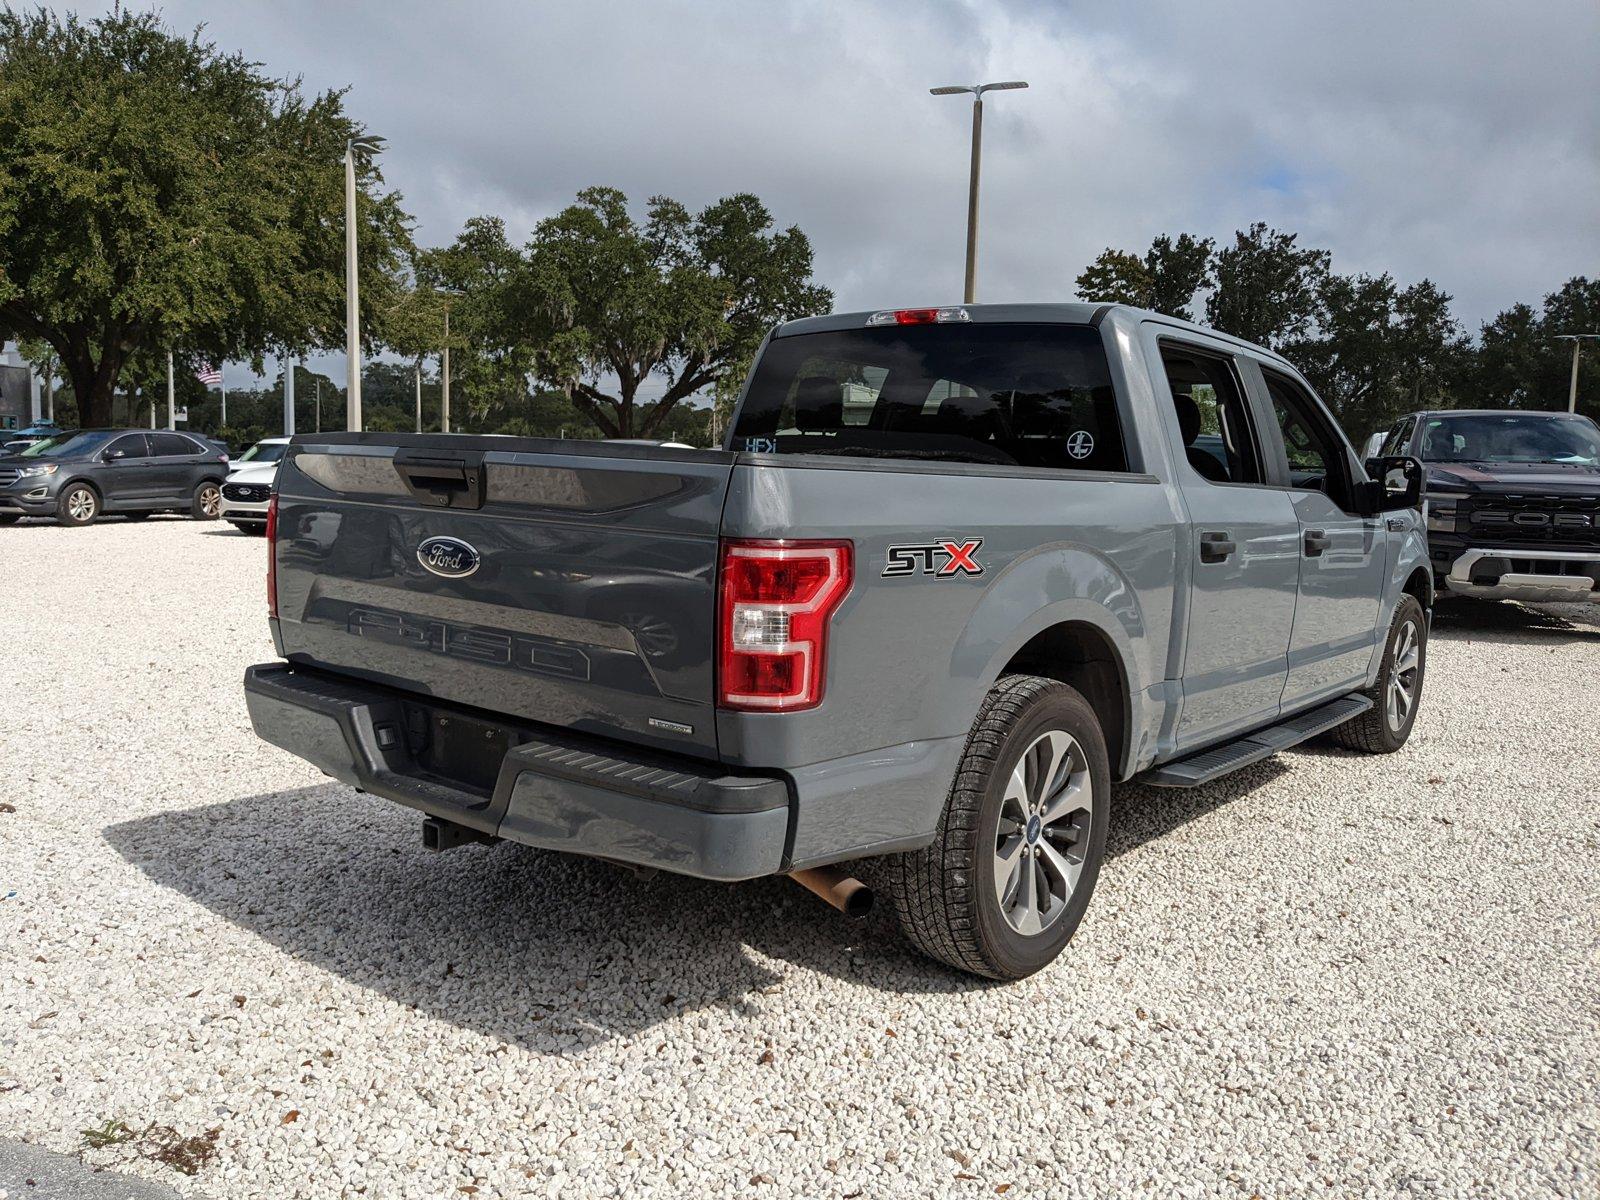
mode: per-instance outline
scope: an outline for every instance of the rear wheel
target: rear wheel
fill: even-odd
[[[1109,810],[1110,773],[1103,735],[1093,710],[1076,690],[1050,679],[1018,675],[1001,680],[989,693],[976,721],[932,845],[922,850],[886,859],[874,873],[885,886],[907,937],[922,951],[959,969],[996,979],[1020,979],[1040,969],[1057,957],[1082,920],[1103,858]]]
[[[1389,753],[1400,749],[1408,740],[1416,719],[1422,693],[1426,664],[1427,618],[1421,605],[1413,596],[1404,595],[1396,608],[1376,683],[1364,693],[1373,700],[1373,707],[1360,716],[1333,730],[1330,735],[1336,744],[1348,749],[1371,753]]]
[[[196,488],[191,502],[191,516],[198,520],[213,520],[218,516],[220,508],[221,488],[213,481],[204,481]]]
[[[56,519],[59,524],[66,526],[83,526],[92,523],[100,513],[100,498],[93,488],[85,484],[71,484],[60,496],[58,500]]]

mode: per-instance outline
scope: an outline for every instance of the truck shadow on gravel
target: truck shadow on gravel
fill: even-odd
[[[996,985],[951,971],[916,954],[900,938],[885,905],[861,923],[845,920],[788,879],[772,878],[731,886],[663,874],[647,880],[609,864],[508,844],[431,854],[420,848],[420,817],[406,810],[331,784],[266,794],[133,820],[105,829],[106,842],[157,884],[187,897],[295,958],[402,1004],[487,1036],[544,1054],[566,1055],[617,1037],[630,1037],[686,1012],[718,1009],[738,1019],[761,1017],[762,997],[807,984],[803,973],[789,980],[785,964],[845,979],[882,993],[885,1016],[905,994],[973,992]],[[1114,858],[1209,812],[1282,769],[1264,763],[1214,786],[1184,791],[1127,786],[1118,789],[1108,848]]]
[[[1508,645],[1557,644],[1561,642],[1600,640],[1600,604],[1535,607],[1509,602],[1457,598],[1436,602],[1430,637],[1445,642],[1483,642]]]

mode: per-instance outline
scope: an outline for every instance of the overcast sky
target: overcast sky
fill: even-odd
[[[1187,231],[1220,239],[1259,219],[1332,251],[1336,271],[1392,272],[1403,284],[1427,275],[1452,294],[1469,329],[1518,299],[1534,303],[1571,275],[1600,273],[1600,5],[1593,0],[1388,0],[1096,3],[648,2],[476,2],[278,0],[270,5],[179,0],[162,9],[180,30],[205,22],[210,37],[316,89],[348,85],[350,113],[390,140],[383,162],[388,182],[403,192],[423,244],[447,243],[473,214],[501,214],[517,239],[588,184],[616,185],[638,201],[661,192],[697,207],[733,191],[752,191],[813,240],[817,275],[844,310],[960,300],[970,108],[963,98],[928,96],[930,85],[1025,78],[1031,90],[995,95],[986,106],[979,300],[1040,301],[1072,298],[1074,276],[1106,245],[1142,251],[1155,233]]]

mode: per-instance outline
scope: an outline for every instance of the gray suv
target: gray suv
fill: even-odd
[[[177,431],[81,430],[62,433],[35,444],[13,456],[0,458],[0,524],[10,524],[25,516],[52,517],[61,525],[85,526],[107,511],[138,519],[157,511],[187,511],[196,519],[213,520],[218,514],[221,484],[228,472],[228,457],[221,449],[193,435]]]

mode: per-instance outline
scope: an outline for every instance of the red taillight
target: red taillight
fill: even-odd
[[[276,547],[279,498],[274,493],[269,499],[266,522],[266,536],[268,556],[267,573],[267,593],[270,617],[274,618],[278,617],[278,608],[276,578]]]
[[[719,588],[718,703],[725,708],[782,713],[816,706],[822,699],[827,632],[831,617],[850,589],[852,578],[852,544],[847,541],[723,541]]]

